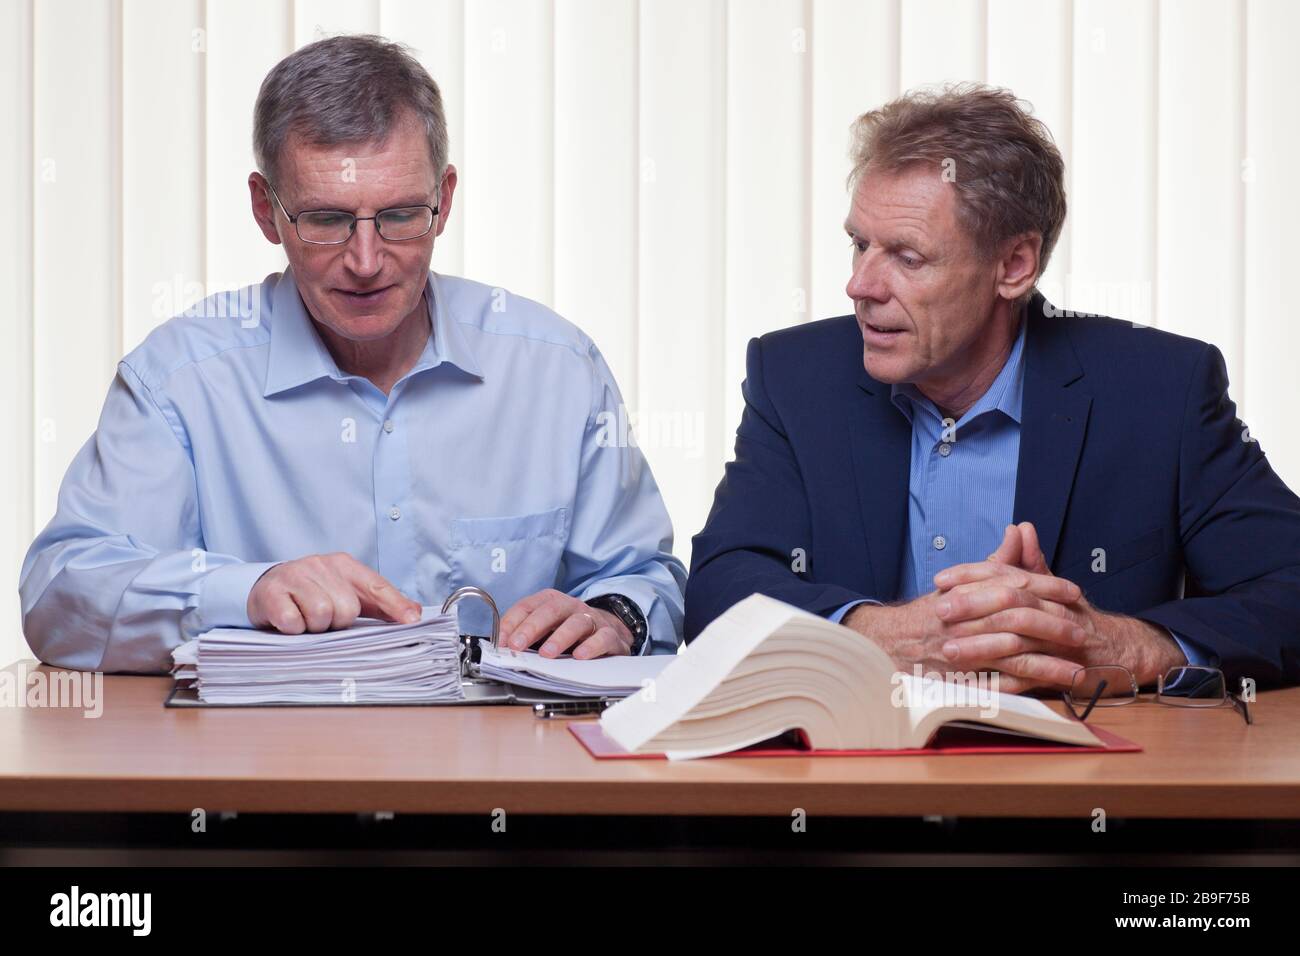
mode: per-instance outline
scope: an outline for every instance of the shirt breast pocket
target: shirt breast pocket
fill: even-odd
[[[449,562],[455,586],[476,585],[491,593],[502,615],[521,598],[545,588],[556,586],[560,579],[562,558],[569,531],[570,513],[566,507],[531,514],[452,519],[449,531]],[[486,635],[490,630],[490,618],[478,613],[478,602],[467,602],[462,613],[462,631]]]

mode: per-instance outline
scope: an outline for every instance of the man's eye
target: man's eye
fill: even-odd
[[[860,254],[865,252],[867,248],[867,243],[862,240],[851,238],[851,245],[856,253]]]
[[[420,213],[414,210],[392,210],[384,213],[384,220],[396,224],[405,224],[414,221]]]
[[[921,264],[921,260],[906,253],[900,253],[899,258],[907,268],[916,268]]]
[[[312,213],[305,216],[310,224],[325,227],[333,227],[346,223],[350,217],[340,213]]]

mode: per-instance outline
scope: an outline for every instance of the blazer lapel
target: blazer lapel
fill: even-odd
[[[875,587],[868,593],[882,601],[894,600],[900,592],[900,572],[905,550],[905,534],[908,516],[911,429],[906,419],[890,402],[890,388],[870,378],[864,370],[860,376],[854,409],[849,425],[853,463],[869,566],[865,571]]]
[[[1045,314],[1043,296],[1035,294],[1028,307],[1020,444],[1013,520],[1033,522],[1048,566],[1053,566],[1086,432],[1092,398],[1078,383],[1084,374],[1068,337],[1067,318]]]

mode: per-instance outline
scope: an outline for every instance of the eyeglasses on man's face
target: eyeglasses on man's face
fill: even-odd
[[[1154,699],[1157,703],[1187,708],[1211,708],[1231,705],[1240,712],[1248,725],[1253,723],[1246,698],[1229,690],[1226,676],[1218,668],[1195,665],[1174,667],[1159,678]],[[1120,665],[1085,666],[1075,673],[1070,690],[1062,692],[1066,705],[1076,718],[1084,721],[1094,708],[1131,704],[1141,699],[1135,677],[1127,668]]]
[[[370,217],[360,217],[348,211],[327,209],[301,211],[295,214],[288,211],[269,182],[267,184],[276,203],[293,225],[300,240],[311,244],[330,245],[346,243],[352,236],[359,221],[372,220],[380,236],[387,241],[407,241],[421,238],[431,231],[439,208],[425,204],[387,208]]]

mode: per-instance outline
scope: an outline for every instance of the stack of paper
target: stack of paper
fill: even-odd
[[[625,697],[638,692],[652,683],[669,663],[675,659],[675,655],[635,656],[619,656],[580,660],[569,657],[545,658],[533,651],[497,650],[484,641],[482,646],[479,676],[512,684],[574,697]]]
[[[333,704],[455,701],[462,699],[457,613],[442,614],[438,608],[426,607],[419,623],[402,625],[361,619],[350,628],[319,633],[289,634],[251,629],[217,628],[206,632],[173,651],[173,674],[179,682],[192,683],[203,702],[218,704],[249,704],[272,703]]]

